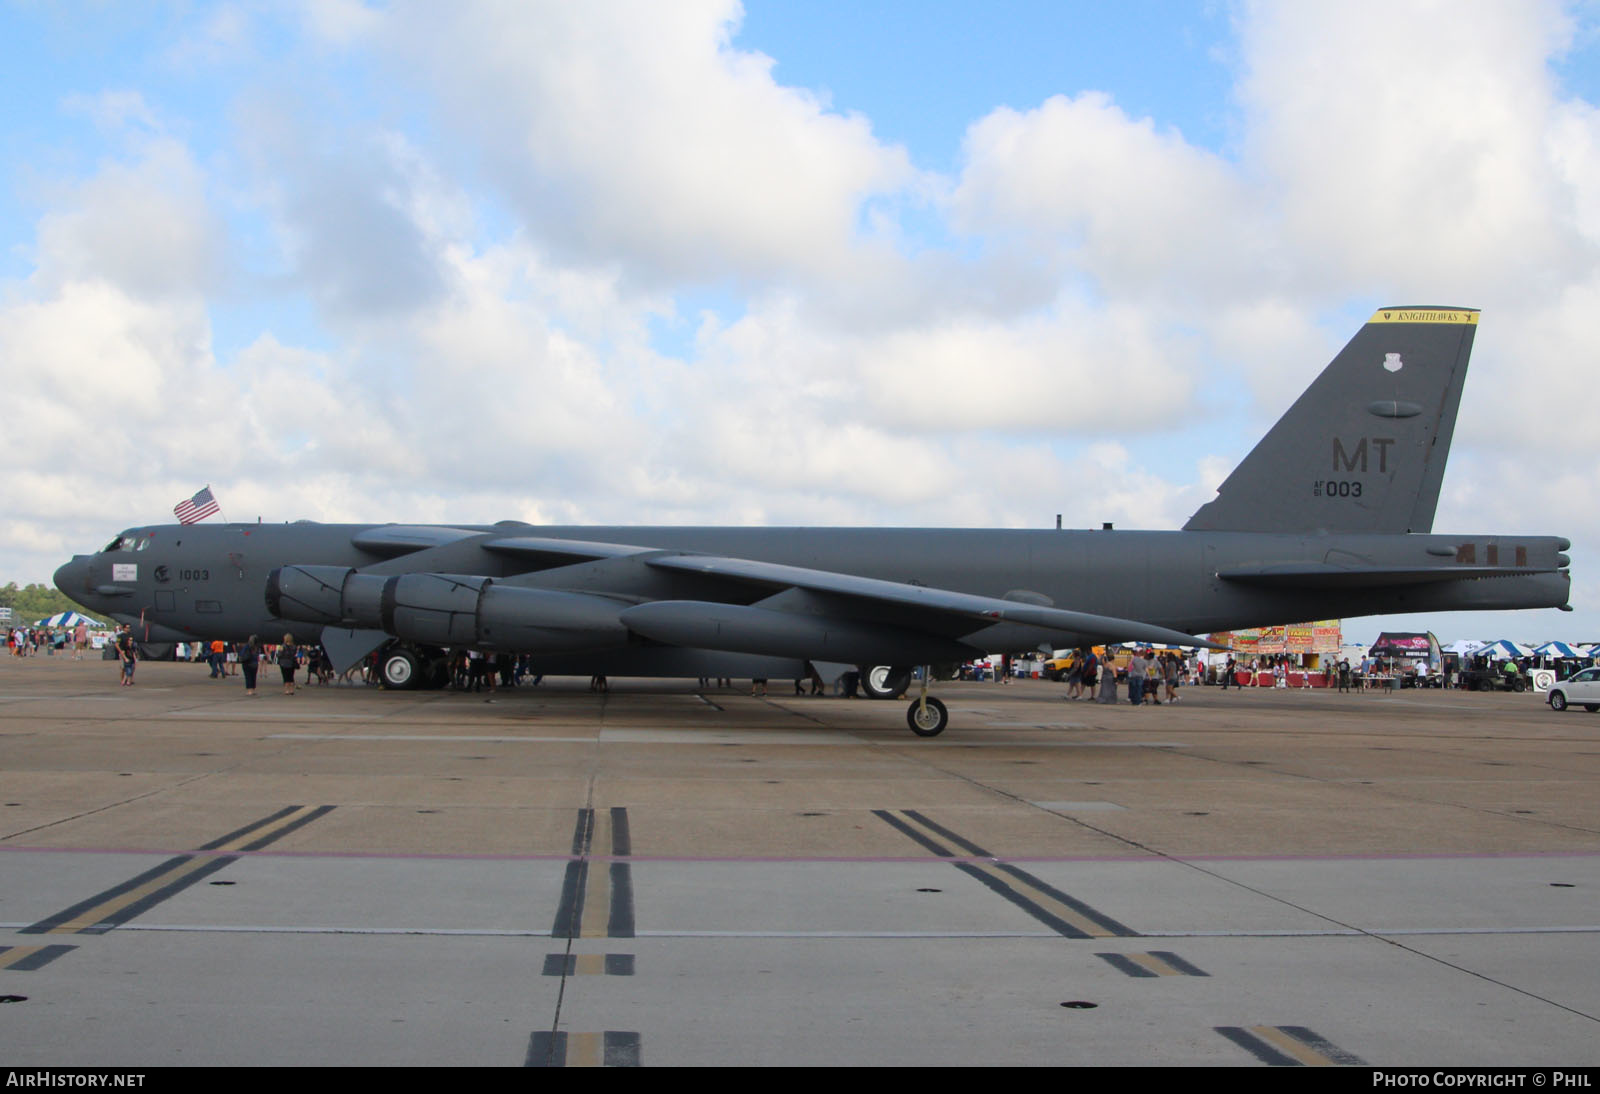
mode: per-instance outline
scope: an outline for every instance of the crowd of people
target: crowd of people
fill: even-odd
[[[1133,705],[1158,705],[1176,703],[1180,698],[1179,688],[1190,681],[1192,670],[1190,662],[1175,650],[1135,649],[1128,652],[1126,666],[1119,672],[1117,665],[1123,655],[1107,650],[1104,656],[1091,649],[1079,649],[1062,678],[1067,684],[1066,700],[1090,701],[1103,704],[1118,703],[1117,688],[1119,674],[1127,681],[1127,700]]]
[[[6,645],[13,657],[33,656],[42,653],[46,655],[65,654],[70,648],[74,660],[82,660],[85,652],[91,645],[88,624],[81,621],[73,627],[21,626],[12,628],[6,638]]]
[[[296,694],[296,676],[304,670],[307,685],[314,681],[326,685],[333,680],[332,666],[323,647],[297,644],[289,633],[277,644],[265,644],[256,635],[241,643],[227,643],[217,639],[207,643],[179,643],[173,653],[176,660],[207,664],[211,680],[242,676],[246,695],[257,695],[258,673],[263,662],[277,665],[282,676],[284,695]],[[120,663],[120,686],[133,686],[141,653],[130,626],[122,623],[108,643],[114,657]]]
[[[1317,673],[1294,666],[1286,655],[1237,661],[1233,655],[1213,659],[1209,667],[1175,650],[1104,647],[1073,650],[1069,666],[1061,675],[1068,701],[1118,702],[1118,684],[1127,681],[1126,700],[1133,705],[1177,703],[1183,686],[1199,683],[1241,688],[1245,678],[1255,685],[1317,687],[1359,692],[1391,681],[1378,661],[1342,659]],[[321,644],[301,644],[285,633],[281,640],[265,641],[256,635],[243,642],[210,641],[176,644],[176,659],[207,664],[211,679],[243,678],[247,696],[257,694],[257,678],[263,664],[278,668],[286,696],[295,694],[297,677],[307,685],[378,685],[381,681],[378,652],[374,652],[339,674]],[[498,689],[540,684],[544,677],[533,670],[531,656],[456,648],[445,653],[443,678],[435,681],[454,691],[494,694]],[[13,657],[61,654],[80,661],[91,645],[85,624],[71,628],[14,628],[5,640]],[[1504,687],[1519,675],[1526,679],[1532,664],[1509,659],[1501,662],[1471,662],[1460,671],[1447,659],[1441,683],[1445,686],[1484,686],[1465,679],[1479,672]],[[141,654],[131,628],[123,623],[108,642],[109,656],[119,661],[122,686],[132,686]],[[824,695],[822,676],[807,662],[805,677],[794,680],[794,694]],[[860,674],[851,670],[834,682],[831,694],[854,699],[860,687]],[[1016,666],[1010,657],[1003,657],[993,676],[1000,683],[1010,683]],[[702,677],[700,687],[733,687],[731,679]],[[751,680],[751,695],[766,695],[767,679]],[[593,676],[589,689],[607,691],[605,676]],[[970,666],[963,666],[962,679],[984,678]],[[1389,669],[1398,680],[1403,668]]]
[[[308,685],[376,685],[380,684],[379,654],[375,651],[341,673],[336,671],[329,654],[320,643],[296,643],[292,635],[286,634],[278,641],[264,641],[256,635],[243,642],[210,641],[178,644],[174,653],[178,661],[203,662],[209,667],[211,680],[243,676],[247,694],[255,694],[257,673],[263,663],[277,667],[283,678],[285,694],[293,694],[297,675]],[[529,655],[501,654],[458,648],[446,652],[447,678],[444,685],[453,691],[494,693],[497,688],[520,686],[529,679],[536,686],[544,677],[531,671]],[[605,678],[595,677],[602,687]]]

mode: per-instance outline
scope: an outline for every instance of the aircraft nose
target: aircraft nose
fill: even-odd
[[[53,576],[54,584],[60,591],[73,598],[80,600],[89,593],[89,555],[75,555],[71,560],[57,569]]]

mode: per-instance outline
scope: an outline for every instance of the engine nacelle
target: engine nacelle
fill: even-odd
[[[483,590],[478,617],[479,645],[503,650],[534,653],[582,652],[626,646],[632,637],[618,617],[626,605],[603,597],[562,591],[493,584]]]
[[[271,572],[265,596],[269,610],[280,618],[345,627],[382,630],[403,639],[429,645],[455,647],[469,646],[520,652],[582,652],[626,645],[630,636],[618,617],[625,606],[611,599],[566,591],[507,586],[485,576],[426,573],[376,576],[341,567],[289,566]]]
[[[489,577],[423,573],[413,573],[382,579],[370,577],[366,580],[383,580],[377,621],[357,624],[361,626],[375,626],[400,637],[435,646],[474,646],[480,643],[479,608],[484,591],[494,583]],[[359,582],[365,574],[350,580]]]
[[[290,620],[338,625],[346,620],[345,584],[356,571],[348,567],[326,566],[290,566],[274,569],[268,576],[265,595],[267,609],[275,617]]]

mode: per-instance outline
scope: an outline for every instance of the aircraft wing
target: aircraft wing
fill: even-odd
[[[1070,646],[1119,641],[1207,647],[1202,638],[1150,623],[837,572],[738,558],[693,554],[641,546],[517,537],[494,544],[537,568],[592,561],[599,565],[580,589],[541,586],[461,572],[414,570],[392,573],[393,561],[361,571],[345,566],[283,566],[268,575],[266,605],[276,617],[324,624],[347,660],[359,657],[388,635],[441,648],[480,645],[550,654],[621,648],[641,641],[665,646],[831,663],[916,665],[958,661],[999,650],[1041,645]],[[659,576],[641,582],[644,570]]]
[[[832,620],[841,625],[880,622],[904,632],[957,640],[1003,623],[1038,629],[1040,641],[1051,634],[1069,636],[1069,643],[1134,642],[1206,647],[1210,644],[1194,635],[1140,621],[1054,608],[924,586],[752,560],[700,555],[664,554],[644,560],[650,567],[722,579],[769,590],[770,596],[744,610]],[[640,605],[623,613],[623,623],[648,635],[654,617],[688,618],[688,607],[663,608],[657,604],[689,605],[696,602],[669,601]],[[718,605],[724,613],[735,605]]]
[[[367,552],[389,558],[410,554],[466,539],[481,534],[470,529],[442,526],[386,524],[364,529],[350,538],[352,546]]]
[[[514,536],[486,540],[482,542],[483,549],[493,553],[517,557],[537,569],[565,566],[577,563],[628,556],[649,552],[655,549],[633,545],[535,536]]]

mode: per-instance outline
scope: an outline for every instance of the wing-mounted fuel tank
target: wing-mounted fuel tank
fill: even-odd
[[[483,576],[415,572],[393,576],[366,574],[342,566],[288,566],[272,571],[266,585],[267,609],[279,618],[344,627],[379,629],[403,639],[434,646],[476,647],[524,652],[581,652],[627,645],[629,632],[617,617],[626,605],[610,598],[555,590],[508,586]]]

